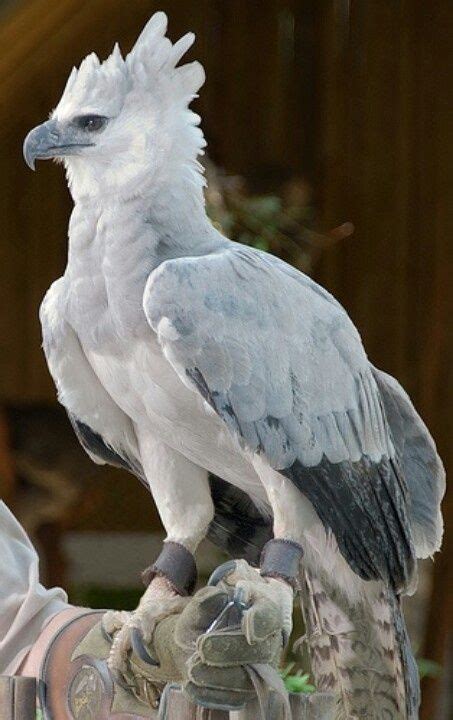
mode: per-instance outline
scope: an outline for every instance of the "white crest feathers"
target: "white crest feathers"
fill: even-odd
[[[58,118],[68,118],[75,112],[92,112],[101,111],[101,114],[107,114],[116,115],[120,111],[126,95],[130,86],[130,80],[118,44],[116,44],[110,56],[101,64],[96,54],[92,53],[83,60],[78,70],[73,67],[62,96],[53,115]]]
[[[188,103],[196,94],[204,82],[205,78],[204,70],[200,63],[194,62],[176,68],[177,64],[193,44],[196,36],[192,33],[187,33],[174,44],[165,36],[167,25],[167,16],[162,12],[157,12],[148,22],[126,59],[126,64],[135,83],[150,91],[157,86],[168,85],[168,90],[173,92],[173,100]]]
[[[79,109],[83,106],[94,111],[98,105],[109,100],[113,110],[119,111],[128,91],[136,87],[161,99],[168,106],[187,106],[204,83],[205,75],[202,65],[196,61],[177,67],[178,63],[193,44],[196,36],[192,33],[187,33],[174,44],[165,36],[167,28],[167,16],[162,12],[157,12],[150,19],[141,33],[131,51],[124,61],[117,43],[108,58],[102,64],[95,53],[88,55],[83,61],[78,70],[73,68],[66,85],[63,95],[55,112],[56,116],[68,116],[73,109]]]

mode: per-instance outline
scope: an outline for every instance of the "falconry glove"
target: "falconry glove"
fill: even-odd
[[[151,640],[148,644],[137,634],[134,639],[133,649],[128,658],[128,669],[123,678],[126,684],[143,696],[142,688],[150,684],[161,689],[167,683],[179,682],[185,691],[197,704],[213,708],[238,709],[257,694],[252,670],[254,666],[268,666],[275,669],[278,665],[281,653],[291,628],[292,589],[279,581],[263,578],[243,560],[226,564],[215,572],[211,582],[215,583],[200,590],[186,605],[182,612],[163,619],[155,625]]]

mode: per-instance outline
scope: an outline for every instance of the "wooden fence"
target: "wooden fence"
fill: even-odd
[[[20,677],[0,676],[0,714],[1,720],[36,720],[36,681],[32,678]]]
[[[160,715],[160,720],[258,720],[262,717],[258,701],[251,702],[241,711],[229,712],[218,710],[210,710],[196,706],[188,700],[184,694],[176,687],[170,687],[166,693],[165,712]],[[0,680],[0,713],[1,720],[36,720],[36,682],[34,678],[15,677],[3,676]],[[334,699],[331,695],[316,693],[312,695],[290,694],[290,703],[293,720],[333,720]],[[266,720],[280,720],[282,713],[281,701],[271,696],[266,711]],[[158,720],[157,710],[154,719]],[[67,720],[74,720],[69,715]],[[102,720],[109,720],[103,716]]]

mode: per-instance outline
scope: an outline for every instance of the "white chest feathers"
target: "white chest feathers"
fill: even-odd
[[[76,206],[72,215],[70,225],[70,248],[66,274],[68,285],[68,315],[70,322],[85,345],[94,350],[105,349],[128,341],[146,331],[147,324],[142,309],[142,298],[146,281],[156,262],[152,249],[154,240],[152,229],[143,221],[143,217],[129,212],[124,208],[106,209],[97,213],[94,208]]]

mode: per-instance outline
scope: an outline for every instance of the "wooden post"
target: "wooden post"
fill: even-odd
[[[179,686],[171,685],[166,688],[161,701],[163,705],[161,709],[163,720],[229,720],[230,715],[228,712],[219,710],[210,710],[197,706],[191,702],[181,690]]]
[[[36,680],[33,678],[9,676],[0,676],[0,716],[2,720],[35,720],[36,716]]]
[[[261,720],[261,710],[257,700],[250,702],[243,710],[231,712],[216,710],[210,710],[196,706],[183,694],[178,686],[170,686],[166,689],[163,699],[163,720]],[[334,694],[320,693],[314,693],[310,695],[300,694],[290,694],[290,703],[293,720],[332,720],[334,716],[335,698]],[[281,699],[271,692],[266,709],[266,720],[281,720],[283,708]]]
[[[293,720],[333,720],[335,705],[335,695],[324,693],[319,693],[307,694],[299,693],[289,695],[290,704]],[[247,705],[244,709],[238,712],[232,712],[230,715],[230,720],[257,720],[262,717],[258,701],[254,700]],[[269,698],[269,703],[267,708],[266,719],[273,720],[280,720],[283,716],[283,708],[281,699],[277,696],[271,694]]]
[[[257,720],[262,717],[258,701],[252,701],[243,710],[232,712],[217,710],[211,710],[194,705],[184,694],[178,686],[169,686],[164,693],[162,720]],[[0,676],[0,702],[1,720],[36,720],[36,682],[35,678],[4,676]],[[293,720],[331,720],[334,716],[335,696],[324,693],[315,693],[311,695],[297,694],[290,694],[290,703]],[[266,720],[281,720],[282,714],[282,704],[280,699],[271,693],[266,711]]]

